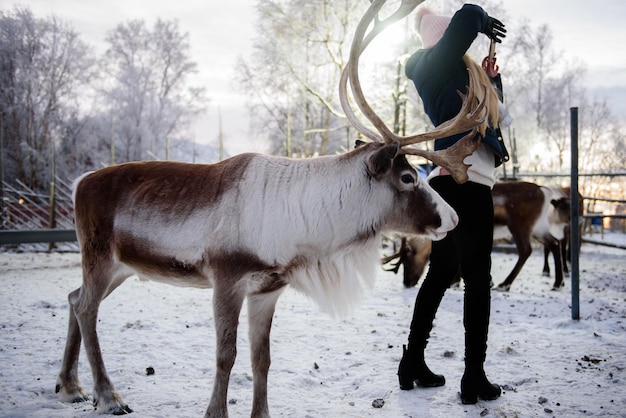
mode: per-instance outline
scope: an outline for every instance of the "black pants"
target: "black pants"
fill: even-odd
[[[470,182],[459,185],[449,176],[441,176],[432,179],[430,184],[456,211],[459,217],[459,225],[442,240],[433,243],[429,269],[425,279],[417,295],[409,338],[409,347],[424,348],[429,336],[434,318],[444,294],[453,280],[460,274],[465,283],[464,306],[465,348],[465,362],[485,362],[490,311],[491,255],[493,240],[493,204],[490,187]]]

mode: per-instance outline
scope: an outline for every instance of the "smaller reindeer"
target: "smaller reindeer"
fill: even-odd
[[[503,282],[497,286],[495,290],[509,291],[512,284],[532,252],[531,239],[535,238],[547,248],[553,255],[555,266],[555,281],[552,289],[560,289],[563,285],[563,267],[560,248],[560,241],[563,237],[564,226],[569,222],[569,204],[565,200],[553,199],[550,189],[533,183],[509,181],[496,183],[492,191],[494,206],[494,238],[504,235],[502,230],[507,230],[512,236],[518,252],[518,259],[512,270]]]

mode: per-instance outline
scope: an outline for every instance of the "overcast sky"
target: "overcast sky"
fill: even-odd
[[[61,19],[69,21],[87,44],[102,48],[105,34],[119,23],[132,19],[143,19],[151,26],[157,18],[178,20],[182,32],[189,32],[193,58],[200,66],[199,83],[205,86],[212,100],[209,111],[196,136],[199,142],[214,142],[217,137],[217,104],[221,107],[224,134],[228,141],[247,137],[248,128],[243,96],[232,87],[231,81],[237,56],[247,56],[251,52],[254,33],[256,0],[162,0],[0,0],[0,8],[7,9],[14,4],[27,5],[37,17],[44,17],[53,13]],[[504,6],[513,18],[527,17],[532,25],[548,24],[553,32],[555,49],[564,51],[568,58],[577,58],[588,67],[587,86],[594,92],[598,91],[606,96],[617,114],[626,120],[626,55],[623,51],[626,44],[626,0],[504,0]],[[243,140],[237,147],[226,147],[230,154],[246,151],[263,151],[262,145]]]

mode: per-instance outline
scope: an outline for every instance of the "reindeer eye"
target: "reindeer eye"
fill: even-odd
[[[414,182],[414,177],[410,174],[403,174],[401,177],[401,181],[406,184],[413,184]]]

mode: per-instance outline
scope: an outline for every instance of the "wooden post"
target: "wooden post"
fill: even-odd
[[[221,108],[218,104],[218,129],[219,151],[219,161],[225,160],[224,159],[225,155],[224,148],[223,136],[222,119],[221,112]]]
[[[55,183],[54,181],[50,183],[49,214],[49,220],[48,229],[56,229],[56,196]],[[52,251],[54,247],[54,243],[50,242],[48,246],[48,252]]]

